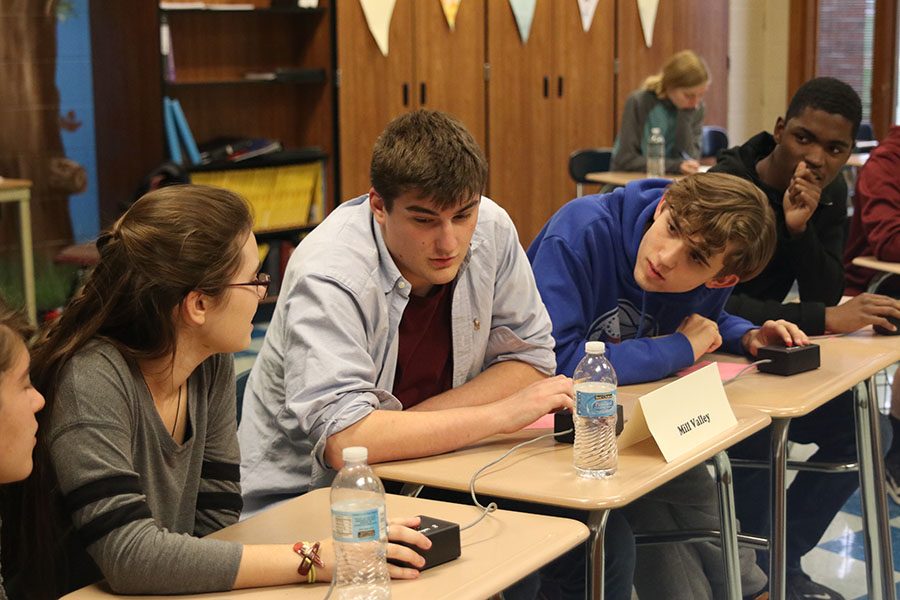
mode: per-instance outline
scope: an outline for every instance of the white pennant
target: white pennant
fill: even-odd
[[[537,0],[509,0],[523,44],[527,43],[536,8],[536,4]]]
[[[389,46],[389,37],[390,25],[396,1],[397,0],[360,0],[367,24],[380,50],[384,56],[388,56]]]
[[[649,48],[652,46],[654,29],[659,2],[659,0],[637,0],[638,8],[646,46]]]
[[[588,32],[590,29],[597,6],[598,6],[599,0],[578,0],[579,9],[582,21],[582,25],[584,32]]]
[[[455,26],[456,18],[461,0],[440,0],[446,20],[451,31],[455,31]]]

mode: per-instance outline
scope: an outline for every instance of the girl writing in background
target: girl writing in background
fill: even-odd
[[[615,171],[645,171],[647,164],[647,142],[652,128],[659,127],[666,141],[666,172],[690,174],[698,171],[700,154],[704,109],[702,101],[710,82],[708,69],[703,59],[690,50],[684,50],[672,56],[665,64],[660,72],[647,78],[641,88],[630,95],[625,104],[621,125],[613,150],[611,169]]]

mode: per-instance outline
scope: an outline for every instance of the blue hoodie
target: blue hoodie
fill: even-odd
[[[624,385],[660,379],[694,363],[693,351],[687,336],[675,332],[684,318],[695,313],[717,322],[726,353],[745,354],[740,338],[755,326],[748,321],[728,314],[722,309],[733,288],[711,289],[703,285],[684,293],[651,293],[640,288],[633,275],[639,245],[669,180],[641,180],[607,194],[585,196],[568,202],[545,225],[528,250],[538,288],[552,320],[558,373],[571,376],[584,353],[585,341],[601,340],[607,342],[607,355],[617,373],[619,383]]]

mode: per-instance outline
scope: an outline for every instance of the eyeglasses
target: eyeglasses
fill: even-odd
[[[225,287],[243,286],[255,286],[257,295],[260,300],[266,299],[271,279],[267,273],[258,273],[255,280],[247,282],[227,284]]]

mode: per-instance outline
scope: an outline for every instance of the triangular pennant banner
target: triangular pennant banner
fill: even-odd
[[[649,49],[652,45],[653,39],[653,35],[659,0],[637,0],[637,4],[646,45]]]
[[[523,44],[527,43],[535,12],[537,0],[509,0]]]
[[[360,0],[367,24],[380,50],[384,56],[388,56],[389,44],[389,33],[391,20],[396,2],[396,0]]]
[[[597,6],[598,6],[599,0],[578,0],[578,2],[582,23],[583,31],[587,33],[590,29]]]
[[[451,31],[455,31],[455,23],[457,14],[461,0],[440,0],[446,20]]]

